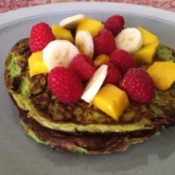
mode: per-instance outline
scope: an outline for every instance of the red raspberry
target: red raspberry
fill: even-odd
[[[140,68],[132,68],[134,69],[130,69],[125,75],[120,85],[123,90],[125,90],[128,95],[130,99],[134,101],[142,104],[146,104],[150,102],[155,96],[155,91],[153,82],[148,73],[144,70]]]
[[[117,49],[113,52],[112,53],[110,57],[110,61],[113,63],[114,63],[115,66],[118,67],[118,68],[121,72],[123,75],[131,68],[135,68],[136,66],[135,60],[133,58],[129,53],[125,51],[120,49]]]
[[[102,54],[106,54],[108,55],[112,53],[116,48],[115,40],[113,35],[109,30],[105,29],[101,31],[94,39],[94,51],[96,56]]]
[[[51,91],[61,102],[68,103],[74,103],[79,101],[81,96],[83,92],[83,87],[81,82],[80,79],[67,68],[60,67],[56,67],[52,69],[48,75],[48,84]]]
[[[124,24],[125,22],[123,17],[119,15],[114,15],[110,17],[105,21],[105,22],[104,24],[106,29],[110,30],[113,34],[115,36],[124,28]]]
[[[31,52],[41,51],[48,43],[54,40],[55,40],[55,36],[52,33],[52,31],[49,25],[43,22],[39,23],[33,26],[31,30],[29,41],[29,45]]]
[[[105,84],[110,83],[111,84],[118,85],[122,78],[122,76],[120,72],[113,63],[109,62],[111,63],[106,64],[108,65],[108,72],[104,82]]]
[[[75,56],[72,60],[69,67],[71,71],[73,71],[82,81],[86,81],[90,79],[93,75],[95,73],[95,69],[93,63],[93,62],[89,56],[85,54],[79,54]]]

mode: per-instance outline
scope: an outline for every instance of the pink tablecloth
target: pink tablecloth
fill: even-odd
[[[38,5],[53,3],[64,2],[81,2],[81,0],[0,0],[0,13],[6,12],[12,10],[23,7],[28,7]],[[93,2],[91,1],[112,2],[121,2],[133,4],[143,5],[150,6],[167,10],[175,12],[175,0],[84,0]]]

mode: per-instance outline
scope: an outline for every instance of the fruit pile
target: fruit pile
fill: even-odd
[[[175,80],[175,76],[167,76],[171,74],[174,75],[175,63],[169,62],[153,62],[154,57],[160,40],[151,32],[141,27],[135,28],[126,28],[123,16],[118,15],[114,15],[110,17],[103,23],[97,20],[89,18],[82,14],[78,14],[64,19],[57,24],[52,25],[52,27],[43,22],[37,24],[32,27],[29,42],[29,46],[32,53],[28,60],[29,66],[29,72],[31,77],[37,75],[37,74],[48,73],[48,85],[52,93],[63,103],[75,103],[81,100],[83,100],[88,103],[94,105],[114,119],[119,121],[119,118],[127,107],[130,101],[133,101],[139,104],[147,104],[151,102],[155,96],[155,87],[161,90],[165,90],[170,87]],[[138,66],[138,65],[142,64],[148,65],[148,69],[144,69]],[[165,72],[164,78],[159,74]]]

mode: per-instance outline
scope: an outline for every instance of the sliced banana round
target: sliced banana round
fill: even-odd
[[[93,39],[89,31],[81,30],[83,31],[78,31],[75,37],[75,44],[77,48],[78,48],[81,53],[85,53],[86,54],[91,58],[93,57],[94,51],[94,46]]]
[[[87,102],[88,103],[92,102],[92,101],[102,85],[107,75],[107,71],[108,67],[107,65],[101,65],[96,71],[92,77],[89,81],[81,97],[81,99]]]
[[[143,41],[141,33],[139,30],[140,29],[134,28],[125,28],[127,29],[123,29],[116,37],[115,40],[117,48],[122,49],[130,53],[133,53],[140,49],[140,48],[142,45]]]
[[[70,63],[74,56],[78,54],[79,52],[79,51],[70,41],[64,40],[55,40],[51,42],[44,48],[43,53],[43,60],[45,64],[49,71],[55,67],[57,66],[64,67],[68,67]]]
[[[70,29],[74,28],[81,22],[86,19],[86,16],[83,14],[76,14],[78,15],[71,16],[64,19],[59,22],[59,26],[64,27],[62,28]]]

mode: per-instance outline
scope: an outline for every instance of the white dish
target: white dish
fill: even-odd
[[[135,174],[150,175],[156,174],[163,175],[173,175],[175,171],[174,161],[175,163],[175,141],[174,137],[175,133],[175,127],[167,131],[163,132],[161,136],[156,136],[150,140],[138,145],[131,147],[127,152],[121,153],[115,153],[111,155],[95,156],[88,156],[77,154],[73,154],[61,152],[57,152],[43,145],[35,143],[32,139],[25,135],[22,128],[19,124],[19,119],[17,111],[6,91],[3,78],[5,57],[15,42],[25,37],[28,37],[31,26],[36,23],[42,21],[48,22],[50,24],[55,23],[67,16],[79,13],[84,13],[91,17],[101,20],[104,20],[112,14],[120,14],[125,17],[127,26],[137,26],[139,25],[149,29],[159,37],[161,42],[175,48],[175,37],[174,33],[175,29],[175,13],[153,8],[135,5],[112,3],[65,3],[46,5],[18,10],[6,13],[0,15],[0,82],[0,139],[0,174],[5,175],[43,175],[47,174],[58,175],[82,174],[87,175],[93,174],[98,175],[107,175],[111,174],[124,175],[137,175]]]

